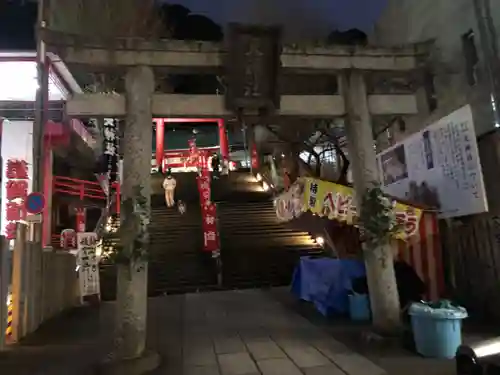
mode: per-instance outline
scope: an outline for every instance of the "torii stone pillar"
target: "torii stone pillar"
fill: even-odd
[[[152,97],[155,85],[153,72],[150,67],[142,66],[130,67],[126,76],[126,119],[123,139],[121,145],[123,150],[122,220],[126,220],[128,208],[123,202],[137,194],[136,189],[139,184],[143,188],[142,194],[148,200],[148,221],[150,214],[150,167],[152,151],[152,128],[151,124],[152,114]],[[157,355],[145,353],[146,341],[147,297],[148,265],[146,261],[134,261],[130,264],[117,264],[117,286],[115,348],[113,363],[126,373],[141,374],[156,368],[160,360]],[[110,373],[120,373],[116,367]],[[123,249],[128,252],[133,249]],[[146,222],[146,228],[150,222]]]
[[[342,88],[347,107],[348,117],[346,128],[349,156],[355,190],[356,207],[360,210],[362,196],[371,183],[379,181],[371,119],[368,104],[365,81],[362,71],[353,70],[346,73],[342,80]],[[393,264],[394,255],[391,244],[373,249],[364,246],[363,253],[366,267],[373,321],[375,328],[384,332],[389,332],[399,328],[400,320],[400,312],[399,299]]]

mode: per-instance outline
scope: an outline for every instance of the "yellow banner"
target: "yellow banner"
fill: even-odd
[[[315,214],[328,217],[329,219],[344,222],[350,225],[354,225],[357,219],[356,210],[354,199],[354,189],[334,183],[306,177],[304,187],[304,211],[308,210]],[[396,201],[394,208],[395,212],[396,218],[403,228],[399,233],[395,235],[395,238],[405,240],[409,237],[417,233],[419,224],[422,214],[422,210]]]

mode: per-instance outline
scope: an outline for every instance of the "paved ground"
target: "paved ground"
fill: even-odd
[[[190,375],[294,375],[298,374],[315,375],[393,375],[406,374],[447,375],[453,374],[451,364],[430,362],[407,354],[398,354],[396,359],[368,352],[369,359],[351,350],[344,344],[332,337],[337,335],[349,344],[345,333],[300,315],[290,305],[285,290],[265,291],[250,290],[162,297],[150,300],[148,346],[162,353],[163,365],[153,374]],[[88,367],[105,353],[111,333],[112,305],[105,305],[99,309],[82,309],[48,324],[21,346],[0,354],[0,374],[33,375],[66,375],[89,374]]]
[[[182,347],[177,344],[177,357],[167,364],[178,366],[172,373],[213,375],[217,374],[228,375],[258,374],[271,375],[294,375],[298,374],[319,375],[325,374],[334,375],[346,374],[353,375],[379,375],[385,373],[382,369],[344,346],[300,316],[291,311],[267,294],[259,291],[241,291],[207,294],[195,294],[186,296],[186,303],[182,312],[184,316],[184,324],[182,335]]]

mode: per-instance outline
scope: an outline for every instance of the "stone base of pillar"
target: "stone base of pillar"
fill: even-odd
[[[109,361],[103,362],[96,366],[94,370],[94,374],[99,375],[140,375],[148,373],[158,368],[161,362],[160,355],[156,352],[150,351],[146,351],[141,357],[116,361]]]

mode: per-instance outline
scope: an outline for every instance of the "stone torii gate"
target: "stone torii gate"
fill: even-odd
[[[94,118],[106,117],[125,118],[126,122],[122,147],[124,154],[124,171],[122,192],[124,199],[132,198],[137,181],[149,181],[150,173],[152,128],[151,123],[153,117],[188,117],[233,118],[242,112],[246,119],[257,121],[265,114],[265,121],[285,126],[288,118],[315,118],[332,119],[341,117],[345,119],[350,161],[357,195],[357,206],[360,207],[360,198],[371,182],[378,181],[372,122],[373,117],[411,116],[426,110],[417,91],[400,93],[377,93],[368,87],[366,79],[378,75],[408,76],[421,68],[427,54],[426,47],[415,45],[387,49],[383,48],[299,45],[279,47],[279,41],[270,42],[265,32],[250,37],[250,43],[260,38],[259,61],[250,62],[247,51],[239,51],[240,61],[233,60],[237,43],[231,43],[228,51],[221,44],[207,42],[159,41],[145,41],[134,39],[117,39],[112,46],[93,42],[87,44],[80,38],[43,30],[42,36],[51,51],[57,53],[68,66],[77,65],[99,70],[108,69],[125,72],[125,94],[92,93],[76,95],[66,103],[67,116]],[[393,311],[399,312],[399,303],[392,265],[392,249],[386,247],[365,255],[374,321],[386,329],[399,320]],[[225,67],[229,75],[229,90],[233,96],[176,94],[155,92],[155,71],[164,70],[171,74],[188,73],[192,74],[221,73]],[[118,290],[118,302],[121,293],[125,293],[127,304],[121,307],[136,320],[136,327],[122,327],[126,335],[136,338],[136,344],[124,350],[129,357],[140,356],[144,350],[144,340],[147,272],[131,273],[130,268],[119,268],[119,279],[137,280],[134,286],[128,281],[129,289]],[[307,95],[282,93],[278,89],[278,74],[281,80],[293,80],[293,76],[304,75],[335,78],[338,88],[336,93]],[[238,81],[237,75],[252,77],[251,85],[265,88],[259,93],[248,93],[249,82],[244,79]],[[149,199],[150,186],[146,183],[143,194]]]

